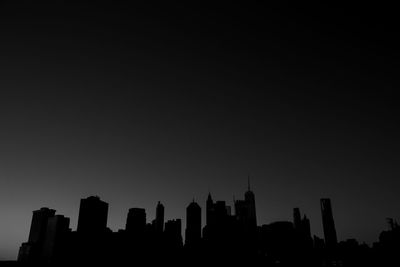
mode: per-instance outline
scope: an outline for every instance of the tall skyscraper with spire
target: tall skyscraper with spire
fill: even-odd
[[[254,228],[252,227],[256,228],[257,226],[256,212],[255,197],[254,193],[251,191],[250,182],[250,176],[248,176],[248,189],[245,194],[245,202],[247,203],[248,209],[248,219],[249,227]]]
[[[247,235],[253,236],[256,234],[257,226],[256,214],[255,197],[254,193],[251,191],[250,182],[250,177],[248,177],[248,182],[247,189],[244,200],[234,200],[235,214],[236,220],[238,221]]]
[[[164,206],[159,200],[156,208],[156,212],[155,227],[156,233],[160,234],[163,233],[164,229]]]

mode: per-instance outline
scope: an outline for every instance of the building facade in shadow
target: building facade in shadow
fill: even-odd
[[[201,207],[193,200],[188,206],[186,209],[186,220],[185,241],[185,246],[188,248],[194,248],[199,247],[201,240],[201,233],[202,229],[201,224]]]
[[[334,250],[336,248],[337,244],[337,237],[335,225],[333,215],[332,209],[331,200],[327,198],[324,198],[320,200],[321,208],[322,219],[324,236],[325,240],[325,244],[326,248],[330,250]]]
[[[55,210],[45,207],[38,210],[33,211],[33,212],[28,240],[29,241],[22,244],[19,251],[18,260],[24,262],[38,262],[41,258],[46,236],[49,218],[52,218],[55,214]]]

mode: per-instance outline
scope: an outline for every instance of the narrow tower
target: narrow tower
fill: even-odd
[[[189,247],[193,247],[197,245],[199,245],[201,238],[201,207],[193,200],[188,206],[186,210],[186,221],[185,242],[185,246]]]
[[[156,208],[156,212],[155,227],[156,233],[161,234],[163,233],[164,229],[164,208],[163,204],[159,203],[161,202],[159,200]]]
[[[333,215],[330,199],[326,198],[320,200],[322,217],[323,228],[326,247],[329,249],[334,249],[337,243],[337,238]]]
[[[250,228],[256,230],[257,224],[256,213],[255,196],[253,192],[251,191],[250,182],[250,176],[248,176],[248,189],[245,193],[245,201],[247,205],[248,209],[248,223]]]
[[[209,225],[213,224],[214,216],[214,203],[211,196],[211,193],[209,193],[207,198],[206,205],[206,225]]]

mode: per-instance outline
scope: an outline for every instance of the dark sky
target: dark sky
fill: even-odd
[[[71,229],[76,228],[80,198],[97,195],[110,204],[109,226],[113,231],[124,227],[128,208],[146,207],[149,221],[154,218],[156,204],[159,199],[166,207],[166,218],[184,218],[186,205],[194,198],[203,206],[209,189],[216,200],[226,200],[231,206],[233,195],[242,198],[247,185],[247,175],[251,176],[252,187],[256,197],[258,225],[280,220],[291,220],[292,208],[299,207],[311,218],[312,234],[322,235],[319,198],[331,197],[339,240],[354,238],[370,243],[377,240],[379,232],[386,228],[385,217],[400,218],[399,139],[398,100],[394,91],[399,88],[399,44],[395,10],[391,6],[287,5],[188,4],[170,3],[161,5],[78,1],[74,4],[57,1],[2,1],[0,8],[0,242],[0,259],[16,259],[19,244],[27,240],[32,211],[46,205],[71,218]]]

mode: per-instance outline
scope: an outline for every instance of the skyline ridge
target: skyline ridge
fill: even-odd
[[[76,231],[69,228],[70,218],[56,214],[56,210],[43,207],[33,212],[28,241],[21,244],[18,254],[18,262],[22,264],[55,264],[121,262],[144,260],[147,255],[161,256],[156,261],[168,261],[172,259],[178,264],[182,264],[181,260],[190,258],[194,255],[203,255],[201,262],[209,260],[230,262],[225,256],[240,253],[234,264],[244,261],[252,264],[261,263],[279,267],[281,263],[290,266],[307,263],[316,266],[336,265],[340,262],[346,266],[351,266],[355,263],[367,263],[371,260],[375,262],[392,262],[396,246],[396,242],[400,242],[400,227],[396,220],[388,219],[389,230],[380,232],[378,241],[371,247],[354,239],[342,241],[337,240],[331,202],[329,198],[320,198],[321,214],[324,231],[324,239],[311,234],[310,221],[304,212],[303,217],[298,207],[293,208],[293,221],[279,221],[257,225],[255,218],[255,209],[254,192],[247,190],[243,200],[234,201],[234,214],[225,201],[218,200],[214,201],[209,192],[206,203],[206,225],[202,226],[201,206],[193,200],[186,207],[186,228],[182,232],[182,218],[164,221],[164,205],[158,200],[156,207],[156,218],[148,223],[145,209],[136,207],[128,209],[125,229],[119,229],[116,233],[107,227],[107,220],[109,204],[103,201],[96,195],[81,199],[79,211],[78,224]],[[98,254],[99,249],[103,254]],[[367,254],[372,251],[372,256]]]
[[[187,203],[189,203],[188,205],[192,204],[190,203],[195,203],[201,207],[203,207],[203,206],[200,201],[195,201],[195,198],[191,198],[193,199]],[[146,209],[145,208],[135,205],[130,208],[127,210],[134,209],[142,209],[146,211]],[[158,208],[158,205],[162,205],[163,211],[163,217],[164,215],[164,204],[163,206],[161,199],[156,202]],[[99,195],[93,195],[86,198],[95,198],[100,200],[101,199]],[[322,200],[330,200],[330,198],[324,197],[319,199],[322,203]],[[234,198],[233,203],[233,207],[235,206],[235,202],[239,200]],[[207,195],[212,197],[212,193],[209,191]],[[261,224],[257,224],[257,226],[260,226],[267,223],[268,222],[265,222]],[[202,225],[204,221],[206,223],[206,219],[202,218]],[[248,189],[245,193],[249,191],[252,192],[249,186]],[[46,209],[50,209],[50,207],[41,207]],[[307,214],[303,214],[304,217],[307,218]],[[184,216],[183,216],[179,218],[183,220],[184,220]],[[114,229],[116,230],[111,230],[113,231],[117,231],[121,229]],[[300,207],[298,207],[293,207],[293,209],[296,209]],[[361,240],[364,244],[366,242],[362,240]],[[251,185],[248,182],[248,186]],[[208,200],[203,201],[206,203],[207,201]],[[54,211],[58,211],[55,208]],[[237,213],[233,215],[237,216]],[[84,197],[80,200],[85,199]],[[226,207],[230,207],[232,206],[228,206]],[[156,218],[157,217],[155,217],[154,222]],[[270,222],[268,223],[272,223],[274,222]],[[106,201],[105,204],[106,202],[108,206],[108,204]],[[222,201],[226,201],[222,200],[220,201]],[[207,204],[203,205],[206,206],[206,205]],[[387,218],[386,218],[384,219],[389,219]],[[150,222],[152,222],[151,219]],[[107,228],[109,228],[108,225]],[[79,219],[79,214],[78,217]]]

